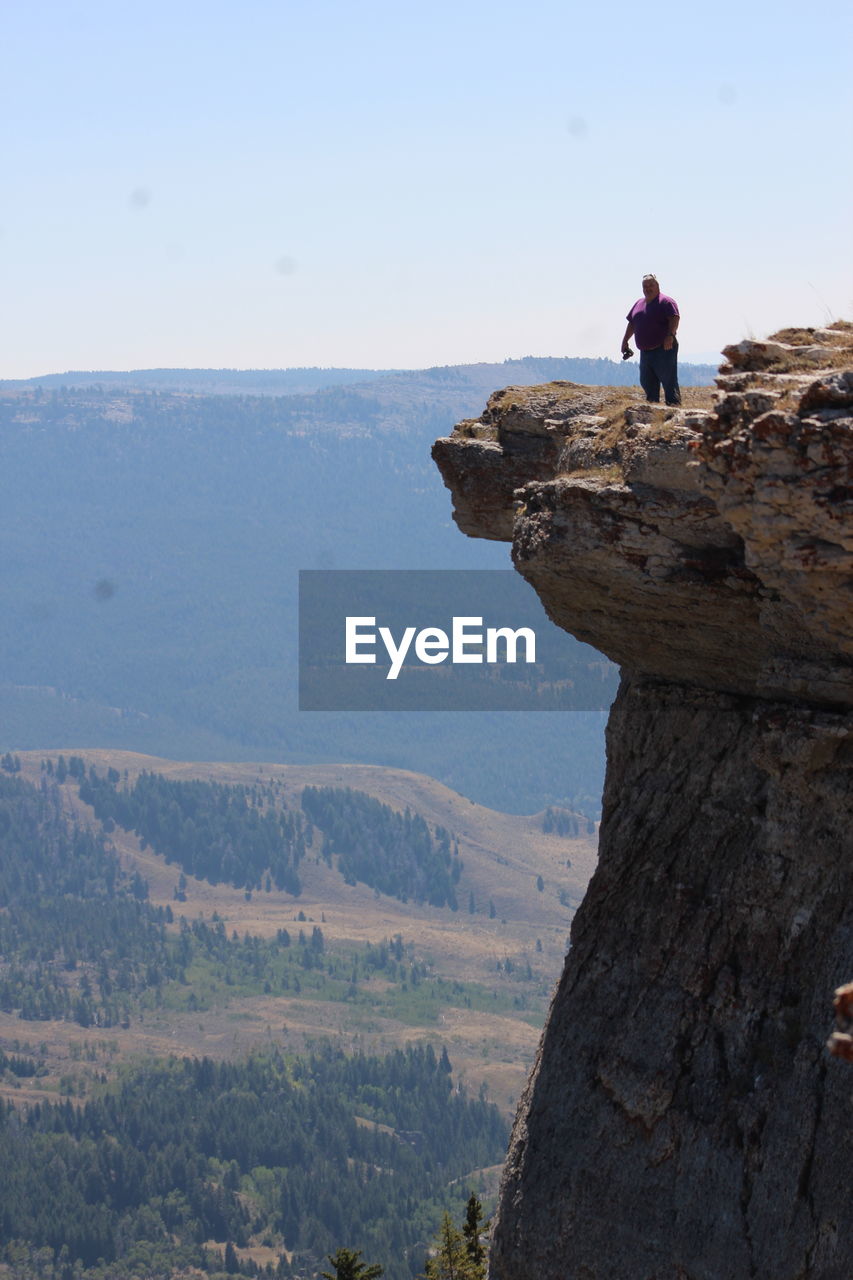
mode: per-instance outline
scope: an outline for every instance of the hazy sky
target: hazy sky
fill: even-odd
[[[1,378],[77,369],[347,365],[412,367],[529,355],[617,355],[625,315],[649,269],[682,307],[682,350],[695,355],[777,327],[851,316],[852,28],[850,0],[647,4],[480,0],[315,0],[169,1],[32,0],[6,6],[0,25],[0,91],[4,134],[0,170]]]

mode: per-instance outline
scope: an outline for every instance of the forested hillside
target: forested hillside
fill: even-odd
[[[120,1037],[167,1010],[187,1019],[252,998],[346,1005],[418,1025],[455,1006],[471,1011],[509,1009],[517,996],[438,976],[401,935],[361,945],[329,944],[319,924],[279,928],[271,938],[227,931],[222,919],[180,916],[181,880],[176,878],[175,909],[150,904],[145,879],[122,863],[113,843],[122,823],[136,821],[165,848],[191,824],[215,850],[210,864],[197,865],[198,842],[187,837],[193,875],[230,872],[240,885],[275,875],[277,853],[294,851],[306,821],[267,790],[170,780],[144,772],[133,787],[121,785],[118,770],[101,777],[78,756],[44,759],[39,787],[20,775],[20,761],[9,755],[0,772],[0,1015],[32,1037],[0,1048],[0,1138],[0,1275],[68,1280],[168,1276],[187,1266],[242,1275],[315,1276],[326,1254],[342,1246],[362,1248],[382,1261],[390,1280],[416,1275],[444,1208],[481,1183],[477,1170],[501,1160],[507,1125],[495,1107],[452,1083],[449,1055],[423,1043],[382,1057],[325,1046],[301,1057],[275,1046],[245,1059],[185,1058],[115,1066]],[[64,1022],[98,1038],[70,1045],[98,1067],[59,1075],[42,1035]],[[451,857],[448,832],[431,833],[421,816],[408,815],[412,842]],[[102,821],[91,827],[73,815],[87,796],[102,809]],[[265,892],[293,895],[270,882]],[[397,827],[382,810],[382,829]]]
[[[270,938],[228,932],[219,916],[176,919],[170,906],[152,906],[143,877],[123,869],[110,837],[116,822],[139,823],[165,856],[213,883],[227,878],[238,887],[298,896],[300,886],[291,882],[294,849],[304,854],[301,813],[270,807],[262,815],[251,803],[252,789],[197,782],[175,782],[143,772],[134,787],[118,790],[115,778],[85,771],[80,757],[59,757],[57,766],[45,760],[41,787],[0,772],[0,1007],[28,1024],[58,1019],[93,1028],[128,1027],[151,1010],[166,1009],[191,1014],[247,997],[287,995],[334,1003],[339,1001],[414,1023],[434,1021],[442,1007],[492,1011],[527,1007],[528,993],[510,988],[488,990],[478,983],[443,979],[401,934],[364,943],[328,945],[321,925],[278,929]],[[371,880],[394,875],[388,854],[401,854],[400,885],[436,898],[452,888],[455,863],[447,830],[431,832],[420,814],[399,815],[358,792],[342,792],[351,813],[370,815],[375,825],[355,827],[351,847],[338,824],[335,847],[358,868],[373,846],[386,854]],[[103,826],[94,832],[69,820],[63,794],[66,780],[99,808]],[[174,878],[176,910],[182,898],[183,871]],[[364,845],[370,830],[379,841],[393,837],[392,844]],[[210,843],[209,854],[199,863],[206,846],[196,838],[199,830]],[[194,817],[182,817],[177,795]],[[317,815],[331,827],[331,809]]]
[[[432,831],[421,815],[408,811],[401,814],[366,794],[351,789],[306,787],[302,793],[302,806],[312,823],[323,832],[323,855],[330,863],[334,861],[348,883],[364,882],[378,891],[407,901],[410,896],[417,902],[428,901],[431,905],[458,908],[455,890],[461,871],[458,847],[445,827],[437,827]]]
[[[500,1160],[508,1133],[495,1107],[452,1090],[449,1061],[429,1049],[407,1049],[381,1059],[328,1051],[293,1060],[273,1052],[238,1064],[176,1058],[135,1068],[80,1106],[42,1102],[19,1111],[0,1103],[0,1259],[27,1265],[32,1278],[168,1277],[176,1266],[220,1270],[224,1253],[229,1274],[258,1275],[250,1245],[278,1252],[278,1261],[263,1270],[277,1277],[314,1276],[328,1253],[346,1243],[382,1260],[388,1280],[407,1280],[418,1273],[443,1208],[462,1199],[479,1180],[477,1170]]]
[[[297,896],[300,890],[298,865],[305,852],[306,836],[301,812],[290,813],[269,789],[232,787],[200,781],[173,781],[144,771],[129,788],[119,789],[119,773],[112,769],[102,778],[93,767],[81,781],[80,798],[92,806],[98,819],[135,831],[147,844],[189,873],[217,884],[223,880],[238,887],[259,888],[266,882]]]
[[[72,1019],[83,1025],[112,1025],[128,1017],[131,1005],[143,992],[177,976],[178,967],[165,935],[165,913],[146,904],[147,888],[139,877],[124,877],[117,859],[100,836],[67,823],[56,788],[39,790],[19,778],[0,776],[0,1009],[17,1013],[23,1020]]]

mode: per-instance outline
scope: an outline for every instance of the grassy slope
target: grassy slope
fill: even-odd
[[[112,837],[126,867],[145,876],[153,904],[171,905],[177,921],[182,912],[189,920],[218,913],[230,931],[270,936],[283,926],[298,932],[300,911],[307,918],[302,927],[321,925],[328,949],[375,943],[399,933],[443,979],[475,984],[485,996],[480,1010],[441,1000],[413,1000],[396,1016],[361,1005],[296,996],[245,995],[192,1014],[165,1009],[149,1012],[127,1029],[87,1030],[71,1023],[35,1023],[0,1014],[0,1046],[11,1048],[15,1040],[48,1045],[51,1074],[42,1084],[50,1087],[62,1076],[80,1077],[130,1057],[174,1052],[230,1056],[271,1041],[299,1050],[312,1038],[333,1037],[346,1046],[378,1051],[419,1038],[446,1045],[459,1077],[475,1090],[485,1081],[492,1100],[509,1113],[529,1069],[553,985],[561,969],[571,915],[584,890],[595,863],[595,836],[563,839],[541,832],[541,816],[508,815],[479,806],[432,779],[416,773],[365,765],[189,764],[118,751],[71,750],[62,753],[79,755],[102,772],[111,766],[132,776],[146,768],[173,778],[197,778],[229,783],[280,782],[285,800],[295,806],[305,785],[350,786],[401,810],[408,806],[456,834],[464,864],[457,912],[380,897],[365,885],[349,886],[313,852],[299,868],[304,890],[298,899],[275,890],[246,897],[242,890],[188,878],[185,904],[173,900],[179,869],[140,844],[134,834],[117,830]],[[95,821],[70,781],[63,786],[67,806],[84,821]],[[23,777],[38,782],[42,752],[22,753]],[[18,1100],[34,1092],[27,1080],[13,1091]],[[517,967],[511,976],[497,969],[509,958]],[[371,979],[381,1004],[383,979]],[[471,891],[477,908],[473,915],[467,910]],[[489,901],[495,902],[496,918],[489,917]],[[529,962],[533,978],[523,977]]]

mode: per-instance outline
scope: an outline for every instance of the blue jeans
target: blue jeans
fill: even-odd
[[[676,341],[668,352],[662,346],[649,350],[640,351],[639,380],[649,402],[660,402],[660,388],[663,387],[666,403],[670,405],[680,405],[681,398],[677,374],[677,359],[678,345]]]

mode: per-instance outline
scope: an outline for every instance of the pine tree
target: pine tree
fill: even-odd
[[[335,1269],[334,1273],[324,1272],[320,1273],[324,1280],[375,1280],[384,1274],[384,1269],[378,1264],[365,1264],[360,1261],[362,1251],[339,1248],[334,1255],[328,1255],[328,1260]]]
[[[480,1236],[487,1230],[488,1224],[483,1221],[484,1217],[481,1203],[475,1193],[472,1192],[466,1206],[466,1217],[462,1229],[466,1250],[472,1266],[472,1280],[485,1280],[486,1270],[486,1250]]]
[[[462,1232],[453,1225],[449,1214],[445,1213],[436,1243],[436,1251],[425,1263],[424,1280],[485,1280],[485,1267],[473,1262],[469,1254],[466,1239]]]
[[[486,1280],[487,1253],[481,1238],[489,1224],[484,1223],[482,1206],[476,1195],[472,1192],[466,1206],[466,1216],[461,1231],[455,1228],[449,1215],[445,1213],[432,1256],[426,1260],[423,1280]]]

